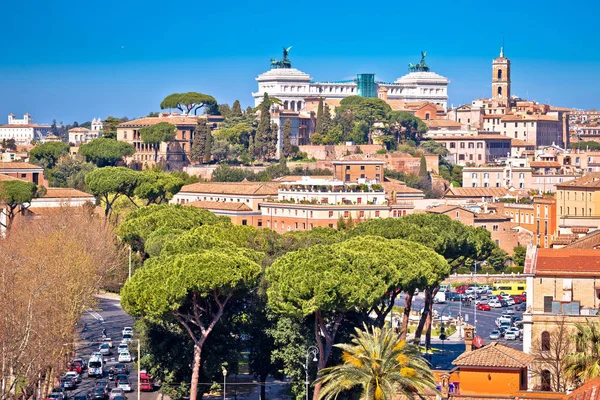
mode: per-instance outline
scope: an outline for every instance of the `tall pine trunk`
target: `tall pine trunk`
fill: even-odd
[[[431,291],[430,287],[425,290],[425,301],[422,315],[415,333],[414,343],[419,346],[420,340],[427,317],[427,313],[429,315],[430,303],[432,303]]]
[[[407,335],[409,321],[410,313],[412,308],[412,304],[414,293],[414,291],[410,291],[406,293],[405,304],[402,321],[400,337],[401,340],[405,340]]]
[[[264,375],[261,375],[260,378],[261,389],[260,392],[260,400],[266,400],[266,380],[268,376],[268,374]]]
[[[197,398],[199,380],[201,359],[202,344],[194,344],[194,351],[193,368],[190,389],[190,400],[196,400]]]

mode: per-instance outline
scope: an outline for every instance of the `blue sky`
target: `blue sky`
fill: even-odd
[[[338,80],[373,71],[380,79],[391,81],[407,73],[407,63],[420,61],[420,50],[428,51],[428,62],[433,71],[450,78],[449,104],[459,105],[490,94],[491,60],[497,56],[504,36],[506,54],[512,61],[512,92],[522,97],[566,107],[598,108],[600,99],[600,33],[598,23],[600,1],[580,0],[571,9],[559,0],[534,1],[374,1],[265,1],[161,2],[153,0],[56,1],[8,0],[2,4],[3,23],[0,28],[0,123],[5,123],[6,114],[30,113],[37,122],[49,122],[54,118],[67,123],[111,115],[134,117],[158,110],[161,99],[172,92],[195,91],[211,94],[221,103],[230,103],[239,98],[244,107],[252,103],[251,92],[256,90],[255,76],[268,69],[270,57],[280,57],[282,46],[293,46],[290,56],[293,66],[307,72],[316,80]]]

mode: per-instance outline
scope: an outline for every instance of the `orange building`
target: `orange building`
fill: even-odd
[[[551,246],[557,235],[556,202],[554,198],[548,197],[534,196],[532,204],[508,203],[504,203],[500,202],[494,203],[498,213],[510,218],[511,222],[528,230],[533,233],[533,243],[537,246],[547,248]]]
[[[369,181],[381,182],[383,180],[385,163],[384,161],[372,157],[368,155],[356,154],[347,156],[332,162],[334,170],[334,178],[343,182],[357,182],[361,179]]]
[[[43,174],[43,168],[29,163],[23,162],[0,162],[0,174],[5,175],[27,181],[33,183],[37,185],[43,185],[47,186]]]
[[[218,216],[224,216],[229,217],[232,223],[236,225],[248,225],[256,227],[263,227],[262,222],[262,217],[261,212],[252,210],[246,203],[210,201],[194,201],[196,202],[185,203],[184,205],[198,208],[208,210]]]

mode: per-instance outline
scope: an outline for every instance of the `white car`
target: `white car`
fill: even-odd
[[[508,330],[507,330],[504,335],[504,338],[507,340],[516,340],[517,338],[517,337],[514,331]]]
[[[128,334],[132,335],[133,333],[133,328],[131,327],[124,327],[122,331],[122,335],[125,336],[127,334]]]
[[[519,338],[521,333],[520,334],[520,330],[517,328],[513,327],[508,329],[508,332],[514,332],[516,337]]]
[[[118,347],[118,353],[120,353],[124,351],[128,352],[129,350],[127,343],[120,343]]]
[[[493,330],[489,336],[490,340],[499,340],[500,338],[500,332],[497,330]]]
[[[125,342],[128,343],[133,341],[133,337],[132,333],[125,333],[124,335],[123,333],[123,338],[121,342],[121,343]]]
[[[500,302],[496,299],[491,299],[493,300],[488,301],[488,305],[493,308],[501,308],[502,306]]]
[[[125,391],[123,388],[119,387],[115,387],[110,391],[109,400],[111,400],[116,397],[124,397],[125,395]]]
[[[128,352],[130,351],[121,351],[120,353],[119,351],[118,362],[121,363],[125,363],[132,362],[132,358],[130,353]]]
[[[82,379],[80,375],[75,371],[69,371],[64,374],[64,377],[70,378],[74,380],[75,380],[76,383],[81,383],[82,381]]]
[[[119,381],[118,386],[118,388],[122,389],[125,392],[129,392],[133,391],[131,384],[129,380],[124,380],[126,381]]]
[[[480,298],[475,300],[475,305],[484,304],[488,304],[488,300],[487,296],[483,296]]]
[[[111,338],[105,338],[103,339],[103,343],[104,343],[108,344],[110,348],[113,348],[113,342]]]
[[[506,302],[508,306],[512,306],[515,305],[515,302],[513,298],[511,297],[509,297],[505,299]]]

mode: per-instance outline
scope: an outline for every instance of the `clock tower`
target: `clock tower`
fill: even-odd
[[[511,92],[510,88],[511,84],[510,77],[510,60],[506,58],[502,47],[500,50],[500,54],[498,58],[494,59],[492,65],[492,100],[507,101],[507,106],[510,99]]]

